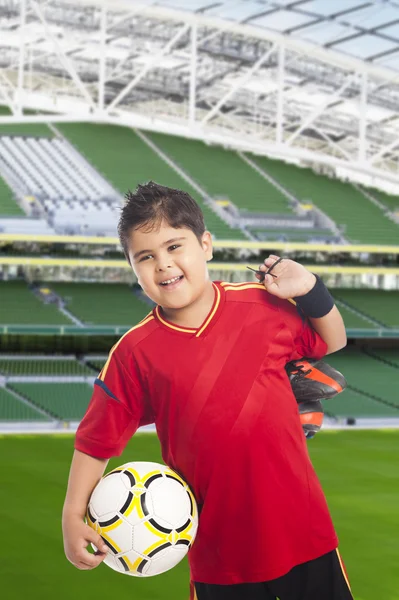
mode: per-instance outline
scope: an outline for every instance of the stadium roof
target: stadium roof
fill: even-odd
[[[388,67],[399,71],[399,2],[379,0],[370,1],[352,0],[250,0],[243,1],[231,0],[220,1],[204,0],[145,0],[146,5],[168,7],[232,21],[277,32],[314,43],[325,48],[329,48],[360,59]]]
[[[112,121],[138,128],[158,130],[314,165],[319,164],[336,174],[354,179],[354,172],[362,174],[361,182],[379,186],[382,180],[390,181],[399,191],[399,0],[154,0],[0,0],[0,96],[11,108],[14,120],[33,118],[20,116],[22,107],[62,114],[47,119]]]

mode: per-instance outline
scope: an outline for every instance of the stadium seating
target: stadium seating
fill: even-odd
[[[13,193],[5,181],[0,177],[0,218],[3,216],[23,216],[24,213],[13,197]]]
[[[0,421],[48,421],[51,419],[45,416],[28,405],[20,401],[13,395],[4,388],[0,387]]]
[[[336,222],[336,224],[343,227],[345,236],[351,243],[385,244],[399,244],[399,226],[385,216],[382,210],[375,205],[350,184],[316,174],[310,169],[301,168],[279,161],[251,155],[251,159],[297,197],[300,201],[313,204],[324,212]]]
[[[342,372],[346,378],[348,386],[355,389],[365,395],[369,395],[379,399],[383,405],[385,401],[386,403],[397,407],[399,416],[399,400],[397,392],[399,380],[399,373],[397,368],[388,365],[356,349],[348,348],[342,351],[328,356],[326,360],[335,368]]]
[[[369,353],[373,356],[378,357],[382,360],[390,364],[399,368],[399,350],[382,348],[372,349]],[[399,372],[396,376],[399,377]]]
[[[347,388],[344,392],[330,400],[323,401],[324,411],[329,415],[340,418],[348,418],[352,417],[357,418],[399,418],[399,409],[370,398],[359,392]]]
[[[379,190],[372,188],[365,188],[365,191],[376,199],[384,205],[389,211],[394,212],[399,212],[399,197],[397,196],[387,194]]]
[[[55,283],[50,287],[66,301],[68,310],[86,324],[109,325],[121,325],[134,326],[150,312],[151,307],[139,299],[127,285],[119,284],[112,284],[108,285],[93,283],[80,283],[76,284],[70,283]]]
[[[208,146],[202,142],[155,133],[146,133],[147,136],[203,187],[211,197],[226,197],[235,204],[238,208],[249,211],[285,214],[292,214],[287,198],[278,189],[240,158],[237,153],[214,146]]]
[[[19,281],[12,281],[6,282],[2,281],[0,284],[0,295],[1,299],[0,306],[0,324],[29,325],[53,325],[57,324],[62,325],[70,325],[72,324],[58,309],[55,305],[51,304],[45,305],[30,291],[25,282]]]
[[[50,415],[63,420],[79,420],[83,417],[92,393],[92,387],[84,383],[13,383],[8,386],[38,406],[47,411]]]
[[[201,197],[168,165],[161,159],[130,129],[114,126],[83,124],[63,124],[58,127],[62,132],[97,169],[102,174],[110,181],[113,186],[123,194],[130,190],[134,190],[138,184],[152,180],[167,186],[186,190],[199,202],[204,212],[206,225],[217,238],[228,239],[245,239],[245,235],[240,230],[232,229],[204,203]]]
[[[337,288],[332,292],[335,298],[342,300],[352,307],[373,318],[388,327],[399,327],[399,291],[393,291]]]
[[[339,302],[334,290],[333,291],[333,295],[337,303],[337,306],[345,323],[345,327],[348,329],[352,328],[357,329],[374,329],[379,327],[378,324],[374,323],[369,320],[364,318],[358,313],[348,309],[345,305]]]
[[[85,365],[80,363],[74,359],[66,360],[68,359],[31,359],[23,357],[19,358],[2,358],[0,354],[0,374],[8,376],[17,376],[21,375],[26,376],[75,376],[94,375],[93,371]]]

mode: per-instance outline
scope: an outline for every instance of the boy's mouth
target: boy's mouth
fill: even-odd
[[[169,279],[159,283],[163,287],[171,287],[175,285],[180,281],[182,280],[184,276],[182,275],[181,275]]]

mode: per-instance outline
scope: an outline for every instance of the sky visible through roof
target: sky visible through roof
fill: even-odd
[[[145,0],[145,4],[156,5],[189,11],[275,31],[347,54],[351,56],[399,71],[399,0],[240,0]]]

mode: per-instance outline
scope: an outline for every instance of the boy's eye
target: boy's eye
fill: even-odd
[[[174,250],[180,247],[180,245],[178,244],[174,244],[172,245],[167,249],[170,250]]]
[[[147,256],[143,256],[140,260],[139,262],[142,262],[152,257],[152,255],[145,255]]]

